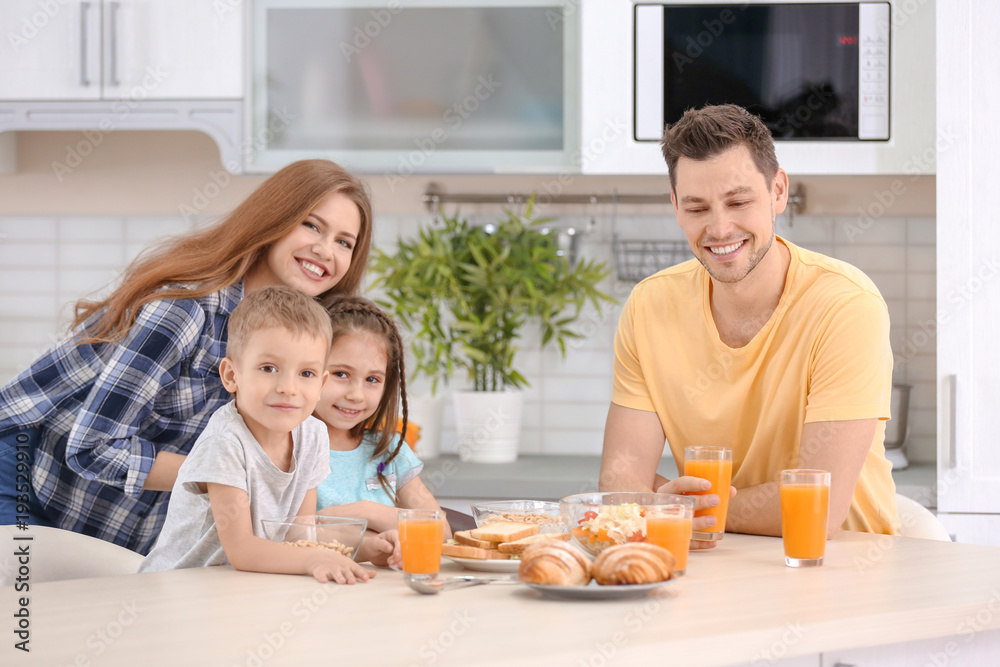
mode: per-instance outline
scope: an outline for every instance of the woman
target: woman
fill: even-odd
[[[50,525],[98,537],[146,554],[162,527],[168,495],[181,462],[212,413],[229,399],[217,371],[224,355],[228,316],[245,294],[269,285],[286,285],[317,298],[357,292],[369,254],[372,232],[371,202],[362,183],[333,162],[312,159],[291,164],[268,179],[227,217],[209,228],[166,241],[142,253],[126,270],[120,284],[106,299],[78,302],[71,334],[0,390],[0,524]]]

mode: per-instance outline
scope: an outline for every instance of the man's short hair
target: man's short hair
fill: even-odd
[[[325,309],[314,299],[296,290],[281,286],[263,287],[245,297],[237,306],[229,318],[228,328],[227,357],[234,359],[242,353],[250,336],[255,332],[263,329],[281,327],[296,336],[307,334],[325,340],[327,347],[331,346],[332,330],[330,318]]]
[[[676,168],[680,157],[696,160],[704,160],[715,157],[736,146],[746,147],[757,169],[764,177],[769,191],[778,166],[771,133],[760,118],[738,105],[726,104],[687,110],[677,122],[666,127],[661,148],[669,170],[671,190],[676,189]]]

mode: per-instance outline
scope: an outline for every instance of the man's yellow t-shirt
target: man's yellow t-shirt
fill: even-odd
[[[887,306],[872,281],[857,268],[777,238],[790,252],[790,262],[778,306],[766,324],[746,346],[734,349],[721,342],[711,313],[709,273],[694,259],[650,276],[634,288],[622,313],[615,342],[613,404],[657,413],[675,460],[681,463],[686,445],[719,445],[733,448],[733,486],[739,489],[781,479],[780,470],[798,467],[800,442],[804,423],[878,418],[878,426],[855,489],[844,529],[896,535],[898,523],[894,484],[883,444],[886,419],[890,417],[892,363]],[[837,447],[835,441],[815,445]]]

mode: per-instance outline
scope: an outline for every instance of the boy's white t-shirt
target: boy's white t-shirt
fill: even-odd
[[[322,483],[329,471],[329,442],[326,425],[312,416],[292,431],[293,455],[289,473],[279,470],[261,448],[237,411],[234,400],[214,413],[180,468],[169,502],[165,524],[152,550],[140,565],[139,572],[146,572],[229,564],[221,545],[208,494],[199,490],[198,483],[219,483],[247,491],[254,535],[266,538],[261,520],[266,519],[282,519],[297,513],[308,491]]]

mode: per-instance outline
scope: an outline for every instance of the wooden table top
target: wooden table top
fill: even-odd
[[[672,656],[668,664],[697,666],[750,663],[778,645],[786,656],[960,634],[970,618],[979,619],[977,629],[1000,629],[1000,548],[843,532],[829,542],[824,566],[799,570],[784,566],[781,539],[729,534],[714,551],[691,552],[687,575],[644,597],[621,600],[558,601],[522,585],[483,585],[422,597],[406,587],[400,574],[382,568],[371,582],[350,586],[322,585],[307,577],[246,573],[220,567],[47,583],[31,586],[31,665],[85,665],[321,665],[571,665],[632,664]],[[465,572],[447,560],[443,572]]]

